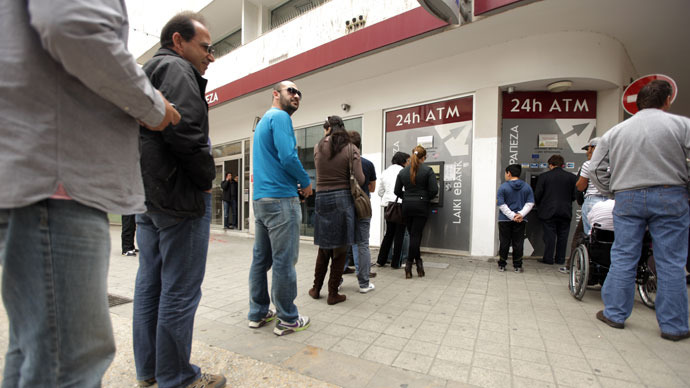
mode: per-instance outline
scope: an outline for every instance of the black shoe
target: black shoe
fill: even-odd
[[[603,310],[600,310],[600,311],[596,313],[596,318],[601,321],[605,323],[611,327],[618,329],[624,329],[624,323],[618,323],[610,320],[604,315]],[[663,338],[663,334],[662,332],[662,336]]]
[[[374,272],[370,272],[369,274],[369,278],[375,278],[377,275],[378,274]]]
[[[355,270],[354,269],[350,267],[346,267],[344,271],[342,272],[345,274],[350,274],[355,273]]]
[[[661,332],[661,338],[672,341],[679,341],[688,338],[690,338],[690,332],[687,332],[683,334],[675,335],[665,333]]]
[[[540,260],[536,260],[540,263],[548,265],[552,265],[555,263],[551,262],[547,262],[542,259],[538,259]]]

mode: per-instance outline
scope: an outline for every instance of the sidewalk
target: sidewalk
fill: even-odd
[[[346,275],[342,291],[349,298],[343,303],[329,307],[324,299],[314,300],[306,294],[312,283],[316,248],[310,243],[301,243],[298,265],[298,296],[296,303],[301,313],[310,316],[312,324],[306,331],[281,337],[272,334],[273,324],[257,330],[247,329],[248,295],[248,276],[253,240],[244,234],[212,232],[203,295],[196,319],[193,359],[205,371],[226,374],[230,387],[473,387],[690,387],[690,340],[675,343],[661,340],[654,313],[636,299],[634,311],[624,330],[615,330],[596,320],[595,313],[603,307],[598,290],[587,290],[582,302],[573,299],[567,289],[567,276],[557,272],[557,268],[526,260],[524,274],[498,272],[495,263],[464,257],[425,255],[426,278],[405,280],[403,271],[376,267],[375,291],[360,295],[355,275]],[[132,307],[130,303],[111,308],[119,351],[103,382],[105,387],[130,387],[135,380],[131,344],[131,321]],[[111,227],[112,251],[109,281],[109,293],[132,298],[138,258],[120,256],[120,227]],[[4,311],[0,319],[0,348],[6,348],[7,327]]]

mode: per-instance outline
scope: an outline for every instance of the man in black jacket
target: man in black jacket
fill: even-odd
[[[167,127],[162,132],[140,131],[141,167],[146,198],[147,213],[137,215],[138,232],[137,239],[140,250],[139,268],[136,280],[133,319],[133,343],[137,377],[141,386],[181,387],[202,386],[210,388],[222,387],[226,384],[224,376],[201,373],[200,368],[190,362],[194,318],[201,296],[201,285],[204,277],[210,231],[212,182],[215,176],[215,169],[208,132],[208,108],[204,95],[207,81],[202,76],[214,58],[209,33],[200,15],[185,11],[173,17],[163,28],[161,35],[161,49],[142,67],[152,83],[175,106],[183,117],[177,125]]]
[[[576,196],[575,185],[577,176],[563,170],[564,160],[561,155],[552,155],[548,161],[550,171],[540,175],[536,185],[535,198],[537,206],[538,216],[543,225],[544,255],[541,261],[545,264],[560,264],[565,264],[565,255],[572,213],[572,203]]]
[[[231,195],[233,179],[232,173],[226,173],[225,180],[221,183],[222,195],[223,207],[223,211],[224,229],[231,229],[231,216],[235,217],[234,216],[234,210],[231,214],[230,208],[232,201]]]

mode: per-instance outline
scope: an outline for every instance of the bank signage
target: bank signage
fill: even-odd
[[[473,95],[430,103],[426,103],[385,112],[385,167],[390,166],[392,156],[399,151],[411,154],[414,147],[421,144],[427,149],[427,159],[425,163],[431,167],[440,179],[438,204],[434,204],[422,236],[422,246],[431,248],[469,251],[471,205],[471,159],[473,124]]]
[[[544,92],[527,92],[503,93],[501,151],[501,165],[498,173],[501,180],[506,166],[510,164],[520,164],[523,171],[521,177],[534,188],[539,175],[548,171],[548,159],[555,154],[563,156],[565,160],[564,170],[575,174],[586,159],[586,151],[581,149],[588,144],[590,139],[596,136],[596,91],[575,91],[558,93]],[[535,208],[528,216],[525,246],[525,254],[540,256],[543,252],[542,231],[540,222],[537,217],[539,208]],[[577,206],[573,206],[575,215],[571,229],[571,235],[578,220]]]

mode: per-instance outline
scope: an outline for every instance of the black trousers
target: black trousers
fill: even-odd
[[[525,234],[526,222],[502,221],[504,222],[498,222],[499,236],[499,266],[504,267],[506,266],[509,249],[512,245],[513,251],[512,255],[513,261],[513,267],[518,268],[522,267],[523,247],[524,238]]]
[[[136,228],[135,215],[122,215],[122,230],[121,234],[122,246],[122,253],[133,250],[135,249],[134,240]]]
[[[420,249],[422,234],[427,218],[422,216],[413,216],[411,217],[406,217],[405,219],[410,238],[408,257],[407,261],[418,262],[421,260]]]
[[[553,218],[542,220],[543,226],[543,240],[545,245],[544,250],[543,261],[548,264],[565,264],[565,257],[570,224],[570,219],[562,217],[553,217]]]
[[[378,265],[384,265],[386,264],[391,245],[393,246],[393,253],[391,261],[391,266],[398,269],[401,265],[403,238],[404,240],[405,225],[389,221],[386,220],[386,231],[382,241],[377,260]]]

